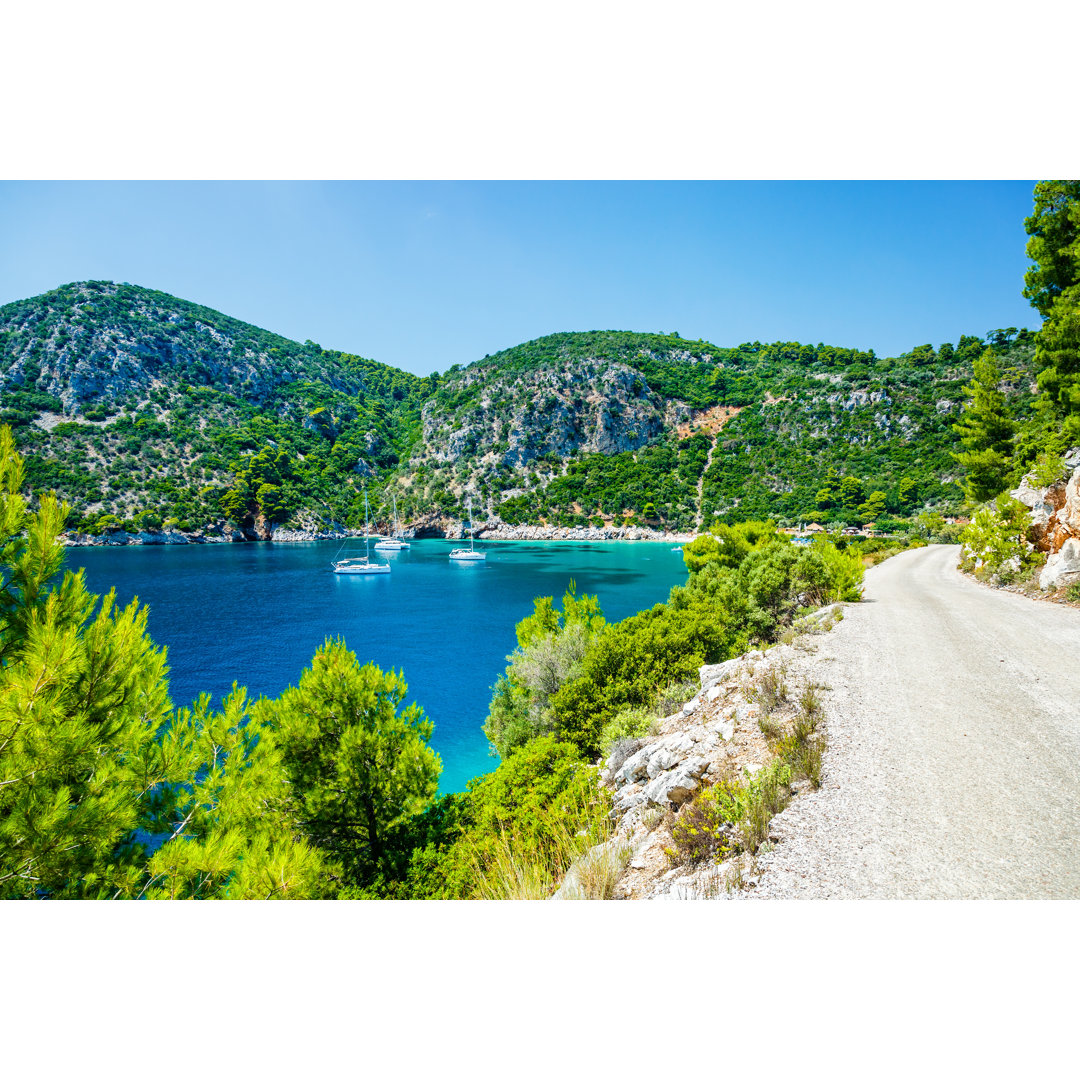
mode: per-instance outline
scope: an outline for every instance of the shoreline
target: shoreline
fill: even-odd
[[[174,546],[239,543],[301,543],[364,537],[363,531],[348,529],[320,532],[285,529],[277,530],[268,537],[249,535],[238,529],[209,532],[149,531],[134,533],[119,531],[98,535],[67,533],[61,535],[60,542],[66,547]],[[476,530],[475,539],[482,542],[601,542],[624,541],[681,544],[691,543],[696,534],[657,531],[638,526],[613,528],[607,527],[501,526]],[[465,540],[468,534],[417,537],[404,530],[404,538],[411,541],[421,539]],[[370,534],[372,540],[379,537],[375,534]]]

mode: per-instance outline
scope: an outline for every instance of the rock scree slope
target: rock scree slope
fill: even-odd
[[[807,660],[832,690],[827,695],[829,744],[821,789],[805,794],[774,819],[771,831],[782,842],[759,860],[763,876],[749,896],[767,898],[1080,898],[1080,612],[985,588],[956,571],[958,548],[937,545],[900,554],[867,572],[864,603],[847,607],[844,619]]]

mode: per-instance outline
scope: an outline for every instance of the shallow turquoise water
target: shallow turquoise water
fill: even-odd
[[[514,625],[531,612],[534,596],[561,597],[572,577],[580,593],[598,594],[606,618],[615,621],[666,599],[670,587],[687,579],[681,553],[659,543],[488,543],[485,564],[449,563],[450,541],[423,540],[403,552],[387,554],[393,573],[366,578],[334,575],[329,566],[340,545],[334,542],[299,544],[238,544],[70,549],[68,567],[85,567],[89,588],[99,594],[114,586],[123,605],[134,596],[150,606],[148,630],[157,643],[167,646],[172,700],[182,706],[206,691],[218,702],[236,681],[255,695],[275,696],[297,680],[324,638],[342,636],[360,659],[403,671],[411,699],[420,704],[436,726],[431,743],[444,760],[440,791],[463,791],[467,780],[496,766],[482,731],[491,688],[515,645]],[[353,540],[344,555],[362,553],[362,544]]]

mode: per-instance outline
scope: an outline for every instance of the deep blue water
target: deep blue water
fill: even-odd
[[[167,647],[173,703],[184,706],[208,691],[217,705],[236,681],[254,696],[275,696],[298,679],[324,638],[342,636],[361,661],[403,671],[411,699],[421,705],[436,727],[431,742],[444,761],[440,791],[462,791],[469,779],[495,767],[482,731],[492,686],[515,645],[514,625],[531,612],[534,596],[561,597],[572,577],[579,593],[598,594],[605,616],[613,622],[666,599],[670,587],[687,579],[681,553],[661,543],[488,543],[486,564],[449,563],[450,541],[423,540],[402,552],[384,555],[394,564],[390,575],[345,577],[329,571],[339,543],[236,544],[69,549],[67,566],[85,568],[89,589],[101,595],[114,586],[121,605],[136,597],[151,608],[147,625],[152,639]],[[362,545],[354,539],[343,555],[362,553]]]

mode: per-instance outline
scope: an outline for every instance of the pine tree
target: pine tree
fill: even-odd
[[[1010,463],[1009,457],[1015,426],[1009,415],[1005,395],[997,388],[1001,377],[994,352],[988,349],[974,362],[973,381],[963,388],[968,400],[960,419],[954,427],[965,450],[952,456],[965,470],[966,476],[961,486],[967,499],[973,503],[981,503],[997,495],[1006,487]]]
[[[285,767],[270,728],[249,710],[245,689],[235,686],[219,714],[209,711],[209,695],[204,695],[189,709],[179,710],[163,740],[162,755],[166,760],[197,761],[198,768],[175,787],[166,842],[151,856],[146,877],[136,893],[153,898],[307,899],[333,897],[338,891],[339,868],[321,855],[294,817]]]
[[[169,804],[157,738],[170,712],[164,653],[145,635],[146,611],[134,602],[120,611],[111,592],[101,603],[86,590],[81,571],[56,581],[64,554],[57,540],[68,510],[48,495],[32,513],[21,493],[23,463],[15,452],[10,428],[0,429],[0,794],[0,897],[69,897],[102,894],[137,872],[145,856],[135,830],[153,830]]]
[[[14,448],[10,427],[0,427],[0,898],[213,897],[327,896],[335,893],[334,868],[322,859],[290,814],[286,773],[269,733],[249,721],[243,690],[234,690],[222,713],[210,713],[208,697],[174,715],[168,693],[166,654],[146,634],[147,611],[135,601],[120,611],[111,592],[102,600],[87,591],[81,572],[60,574],[65,551],[58,541],[67,509],[47,495],[33,513],[21,492],[24,464]]]
[[[414,816],[424,810],[436,793],[441,764],[438,755],[426,744],[434,727],[416,704],[399,710],[408,688],[395,672],[383,673],[374,663],[361,666],[342,641],[326,641],[298,682],[273,701],[261,700],[252,710],[253,718],[280,757],[289,789],[288,805],[283,808],[298,830],[342,870],[347,881],[356,886],[368,885],[380,875],[395,877],[395,838]]]
[[[1036,337],[1036,363],[1039,368],[1038,381],[1048,422],[1059,428],[1058,440],[1061,449],[1080,440],[1080,181],[1043,181],[1036,184],[1034,213],[1024,221],[1030,238],[1026,252],[1036,265],[1026,273],[1024,294],[1046,320]]]

